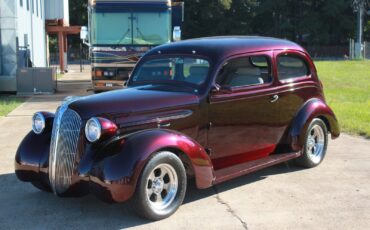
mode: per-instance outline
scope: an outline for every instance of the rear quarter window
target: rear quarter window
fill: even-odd
[[[310,71],[308,65],[304,59],[303,61],[303,58],[293,55],[281,55],[283,56],[279,56],[277,61],[278,67],[278,76],[279,80],[283,81],[287,81],[292,80],[296,78],[307,77],[310,75]]]
[[[216,83],[221,86],[229,86],[233,88],[238,87],[242,87],[256,85],[260,85],[272,82],[271,67],[270,62],[267,56],[263,55],[256,55],[252,56],[248,56],[238,57],[230,60],[225,63],[219,73],[216,79]]]

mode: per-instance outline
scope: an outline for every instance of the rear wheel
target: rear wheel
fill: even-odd
[[[137,185],[137,187],[134,198],[132,202],[132,205],[138,215],[153,220],[160,220],[166,218],[174,213],[182,203],[185,196],[187,181],[185,169],[181,161],[174,153],[166,151],[156,153],[152,158],[151,158],[143,170]]]
[[[297,159],[296,162],[298,165],[309,168],[315,167],[319,165],[323,160],[326,154],[327,147],[328,141],[328,133],[326,125],[321,119],[314,119],[310,124],[305,135],[305,139],[304,146],[302,150],[302,156]]]

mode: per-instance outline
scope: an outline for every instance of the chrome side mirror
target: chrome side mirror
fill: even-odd
[[[86,26],[82,26],[81,29],[80,34],[80,38],[84,43],[88,41],[88,28]]]
[[[176,42],[181,40],[181,30],[180,26],[175,26],[173,30],[173,41],[174,41]]]

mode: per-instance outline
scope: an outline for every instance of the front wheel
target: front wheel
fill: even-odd
[[[137,213],[139,215],[152,220],[160,220],[168,217],[176,211],[182,203],[185,196],[187,183],[186,172],[182,162],[174,153],[166,151],[156,153],[153,157],[152,157],[144,168],[138,182],[137,187],[132,203],[133,207]]]
[[[315,118],[310,124],[305,135],[305,140],[304,145],[302,151],[302,156],[297,159],[296,162],[298,165],[309,168],[315,167],[319,165],[323,160],[325,156],[327,148],[328,140],[328,133],[326,125],[321,119]]]

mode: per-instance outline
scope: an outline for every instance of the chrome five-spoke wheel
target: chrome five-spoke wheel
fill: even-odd
[[[306,151],[308,155],[314,163],[318,164],[321,160],[324,152],[325,139],[325,136],[323,128],[319,125],[315,124],[309,131],[308,135],[306,139]]]
[[[308,127],[305,135],[304,146],[302,150],[302,156],[296,159],[296,163],[302,166],[310,168],[319,165],[325,157],[327,145],[328,135],[326,124],[320,119],[317,118],[312,121]]]
[[[169,206],[175,198],[178,188],[178,178],[175,169],[171,165],[167,164],[160,164],[151,172],[148,178],[147,183],[147,197],[152,207],[159,212]]]
[[[173,214],[179,207],[182,203],[185,195],[187,182],[186,173],[184,166],[180,158],[173,153],[168,151],[161,151],[153,155],[147,163],[142,171],[132,203],[133,207],[139,215],[152,220],[161,220]]]

